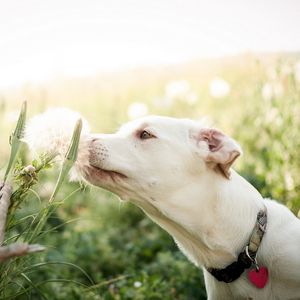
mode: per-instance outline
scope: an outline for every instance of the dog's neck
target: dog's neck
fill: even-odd
[[[211,178],[208,177],[204,180],[195,180],[191,186],[187,186],[170,196],[170,200],[162,199],[155,204],[148,201],[143,201],[135,203],[144,210],[147,215],[173,236],[174,239],[184,254],[195,264],[199,266],[218,268],[222,268],[236,260],[237,256],[247,244],[255,222],[258,211],[263,207],[262,198],[255,188],[235,172],[233,171],[230,181],[217,174],[211,174]]]

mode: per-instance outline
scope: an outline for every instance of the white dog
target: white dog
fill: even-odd
[[[255,299],[259,300],[268,299],[300,299],[300,221],[286,207],[272,200],[264,200],[255,188],[230,168],[235,159],[241,154],[241,149],[236,142],[216,129],[206,128],[201,123],[189,120],[150,116],[126,124],[115,134],[95,135],[90,145],[89,167],[84,170],[86,179],[93,184],[109,190],[117,194],[124,200],[129,200],[139,207],[155,222],[172,235],[181,250],[196,266],[203,267],[208,299]],[[221,273],[225,273],[224,282],[222,278],[216,279]]]

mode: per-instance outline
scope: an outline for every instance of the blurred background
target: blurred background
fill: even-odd
[[[276,198],[298,214],[300,207],[300,5],[298,0],[237,1],[167,0],[162,1],[130,0],[81,0],[23,1],[0,1],[0,174],[4,172],[10,150],[8,138],[16,123],[22,100],[28,100],[28,115],[32,116],[54,106],[64,106],[78,111],[89,121],[94,132],[113,132],[124,122],[149,114],[156,114],[197,119],[206,117],[211,124],[232,136],[241,144],[245,155],[236,163],[236,169],[266,197]],[[50,233],[41,237],[39,242],[47,246],[48,252],[31,257],[32,263],[47,262],[62,262],[72,264],[41,267],[30,274],[30,279],[36,283],[41,282],[42,295],[33,290],[24,299],[98,299],[206,299],[201,272],[188,262],[178,250],[171,238],[155,225],[136,208],[129,204],[124,205],[112,194],[92,187],[80,188],[74,183],[65,185],[60,195],[64,202],[48,222]],[[37,211],[50,196],[57,177],[56,170],[48,170],[41,175],[35,190],[42,202],[31,194],[18,212],[20,218]],[[87,272],[96,286],[92,284],[73,264]],[[22,154],[24,162],[30,162],[25,148]],[[50,282],[64,277],[65,282]]]

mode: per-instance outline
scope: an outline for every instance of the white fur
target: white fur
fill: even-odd
[[[286,207],[274,201],[263,199],[257,190],[233,170],[229,179],[216,170],[214,162],[207,161],[210,150],[206,142],[195,137],[203,128],[203,124],[189,120],[150,116],[125,124],[115,135],[95,135],[90,147],[90,166],[86,172],[86,179],[92,183],[110,190],[119,195],[122,199],[131,201],[138,206],[154,221],[171,234],[181,250],[196,266],[203,267],[208,298],[212,300],[253,299],[300,299],[300,222]],[[257,289],[247,279],[246,272],[237,280],[229,284],[219,282],[206,272],[204,267],[223,268],[232,263],[247,244],[255,223],[257,214],[264,204],[267,208],[268,216],[267,231],[259,248],[257,259],[259,264],[266,266],[269,271],[269,283],[262,289]],[[156,137],[144,140],[140,139],[139,133],[145,129]],[[238,151],[238,146],[233,141],[230,145]],[[121,173],[126,176],[119,176],[109,171]]]

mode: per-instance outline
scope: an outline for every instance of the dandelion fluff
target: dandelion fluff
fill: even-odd
[[[265,83],[262,88],[262,96],[265,100],[269,100],[272,99],[273,95],[273,89],[271,84],[269,83]]]
[[[148,113],[148,106],[144,103],[139,102],[135,102],[129,105],[127,113],[129,119],[133,120],[147,115]]]
[[[219,77],[215,78],[210,82],[210,93],[212,97],[217,98],[223,98],[227,96],[230,92],[231,89],[229,83],[223,79]]]
[[[35,155],[45,153],[52,156],[57,156],[58,161],[62,161],[68,149],[75,125],[78,119],[81,119],[83,124],[81,134],[78,150],[78,154],[77,159],[71,172],[71,180],[81,179],[81,174],[85,172],[89,164],[89,153],[90,131],[89,123],[77,112],[75,112],[66,108],[54,108],[32,118],[28,123],[25,130],[24,140],[28,145],[30,149]]]

